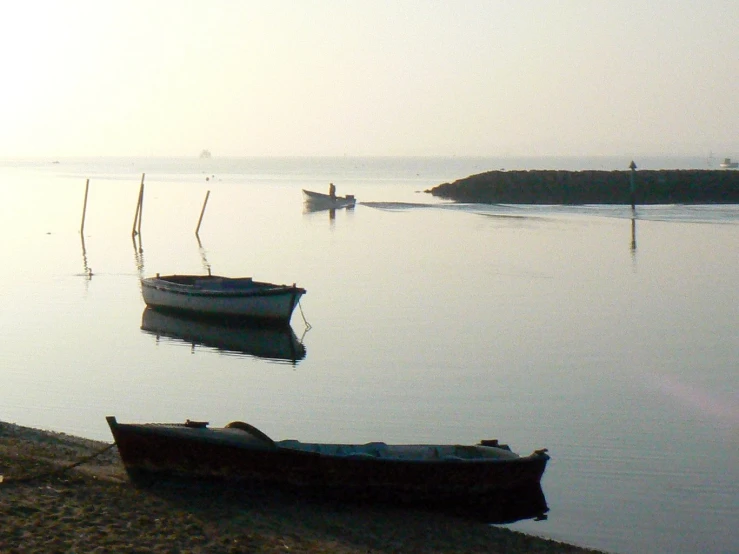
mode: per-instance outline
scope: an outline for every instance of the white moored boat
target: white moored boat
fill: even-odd
[[[327,194],[302,189],[305,206],[313,211],[320,210],[330,209],[351,208],[355,206],[356,202],[354,195],[338,196],[333,197]]]
[[[174,275],[162,276],[141,279],[144,302],[151,308],[187,313],[200,316],[264,320],[276,323],[289,323],[293,311],[301,297],[306,293],[305,289],[292,285],[282,285],[255,281],[249,277],[239,278],[205,275]]]

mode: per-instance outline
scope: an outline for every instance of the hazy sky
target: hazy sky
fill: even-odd
[[[400,0],[190,1],[186,0],[4,1],[0,38],[0,157],[22,156],[163,155],[196,156],[206,147],[216,156],[288,155],[605,155],[691,154],[739,157],[739,0],[545,1]]]

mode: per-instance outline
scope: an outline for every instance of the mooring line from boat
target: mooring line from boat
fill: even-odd
[[[8,478],[0,475],[0,486],[11,484],[24,483],[30,482],[45,477],[60,475],[74,468],[92,460],[116,446],[115,441],[102,449],[71,464],[57,469],[40,473],[25,476]]]
[[[310,330],[312,327],[307,321],[303,312],[301,300],[298,301],[298,306],[305,325],[306,327],[306,331]]]

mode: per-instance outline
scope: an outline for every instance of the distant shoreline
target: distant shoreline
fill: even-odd
[[[448,183],[441,184],[425,191],[434,196],[459,202],[478,203],[543,204],[568,205],[595,204],[628,204],[632,202],[631,187],[632,171],[562,171],[558,170],[504,171],[500,170],[477,174]],[[635,171],[633,175],[634,189],[633,201],[638,204],[739,204],[739,171],[723,170],[653,170]]]

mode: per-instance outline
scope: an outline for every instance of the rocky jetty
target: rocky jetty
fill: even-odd
[[[539,204],[631,204],[631,171],[580,171],[532,170],[528,171],[492,171],[474,175],[449,183],[442,184],[425,191],[435,196],[460,202],[484,203]],[[739,171],[723,170],[639,170],[633,174],[634,188],[633,202],[637,204],[730,204],[739,203]]]

